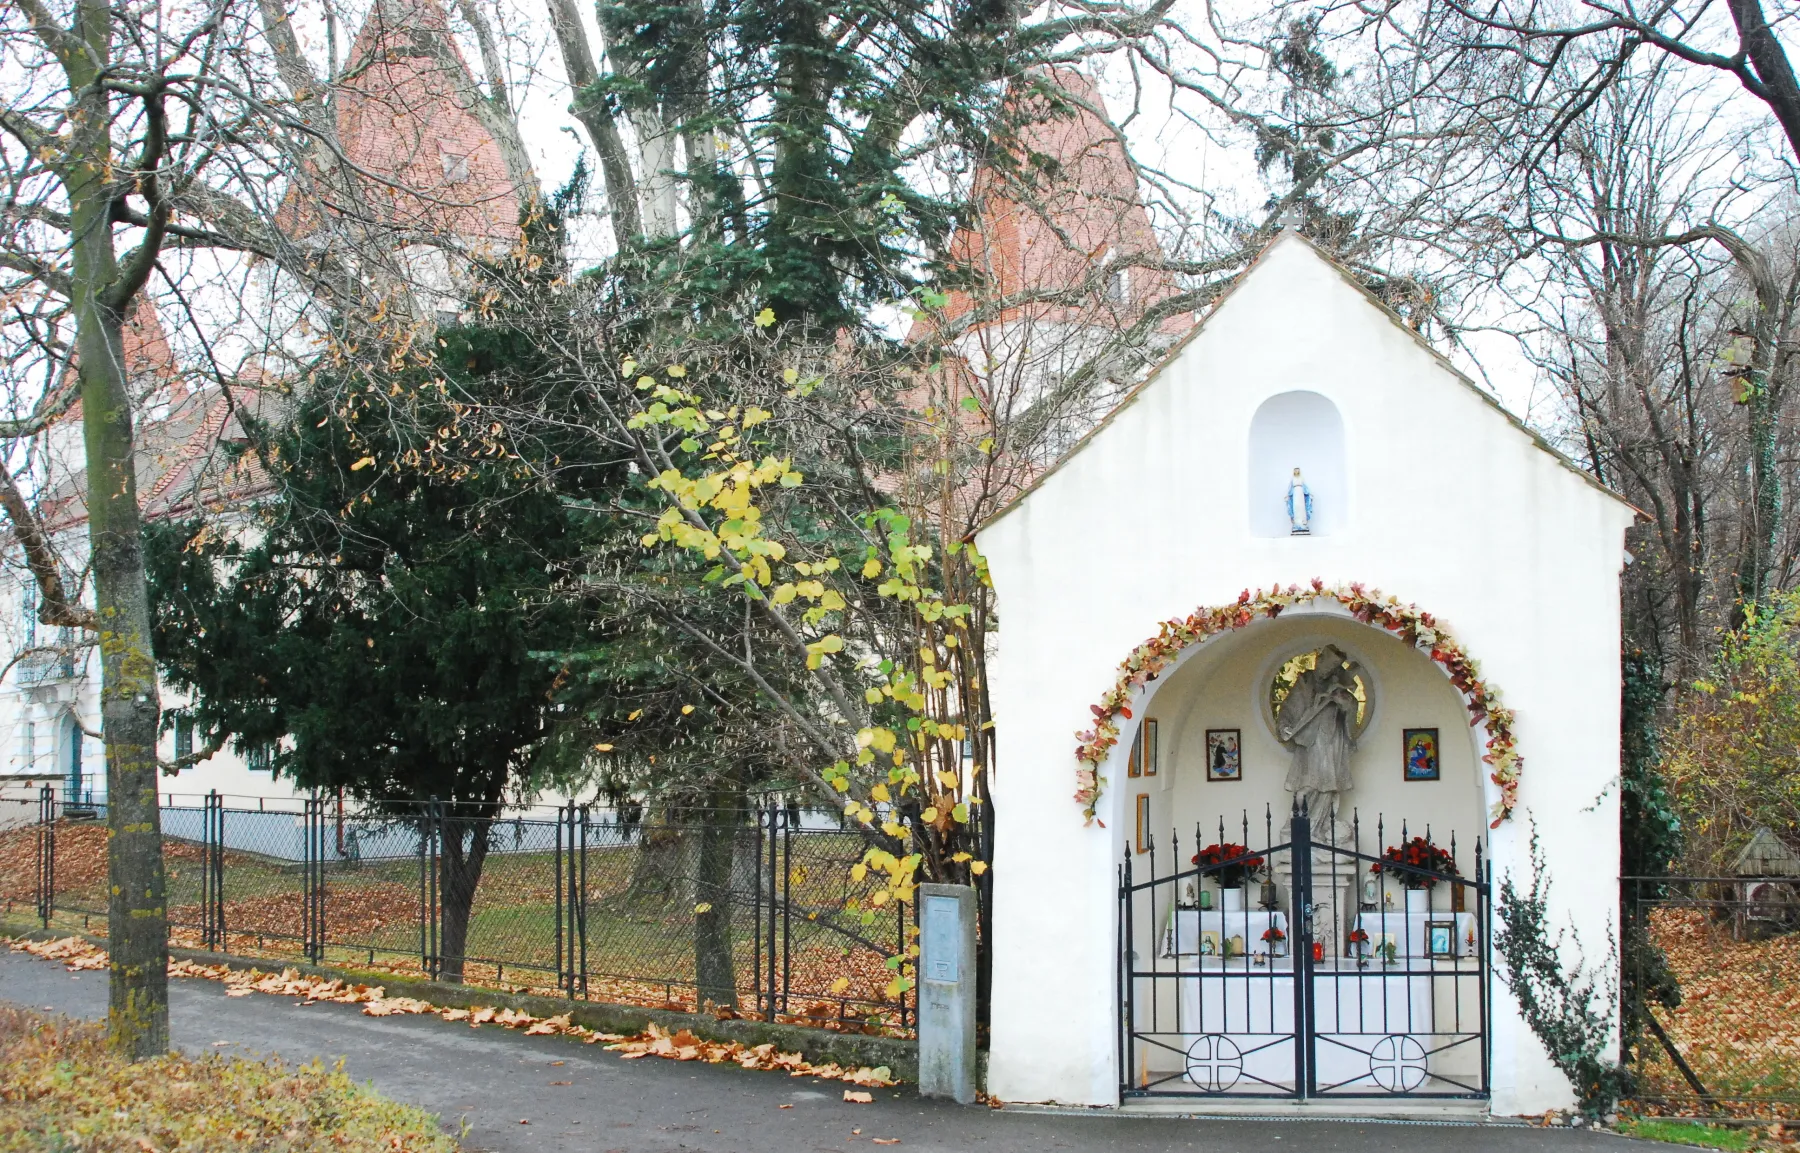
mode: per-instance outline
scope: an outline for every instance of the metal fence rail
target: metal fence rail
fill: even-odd
[[[1622,979],[1625,1007],[1625,1050],[1635,1080],[1635,1105],[1650,1113],[1735,1118],[1793,1119],[1800,1116],[1800,877],[1624,877],[1622,887]]]
[[[880,884],[851,880],[864,848],[860,835],[775,803],[730,812],[672,811],[635,819],[579,805],[504,815],[446,803],[369,808],[321,795],[253,808],[213,794],[162,808],[171,943],[185,946],[368,968],[632,1003],[726,1010],[745,1015],[901,1029],[914,1026],[910,993],[889,994],[889,959],[907,948],[905,912],[899,907],[864,913]],[[0,821],[0,907],[31,910],[46,927],[104,929],[106,906],[105,807],[65,810],[47,787],[29,817]]]

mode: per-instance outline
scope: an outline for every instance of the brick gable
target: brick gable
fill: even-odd
[[[337,132],[346,157],[360,171],[369,211],[386,225],[425,242],[447,234],[464,244],[508,243],[517,226],[519,204],[497,142],[464,103],[459,90],[472,82],[470,73],[449,32],[446,11],[436,0],[379,0],[354,39],[344,73],[335,90]],[[291,194],[282,211],[284,229],[301,236],[318,228],[320,207]],[[429,30],[452,50],[456,77],[413,36],[417,30]],[[333,204],[330,210],[350,212],[352,205]]]

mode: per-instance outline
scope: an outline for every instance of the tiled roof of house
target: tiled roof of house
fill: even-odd
[[[286,400],[280,394],[251,386],[234,387],[228,395],[217,387],[190,390],[179,378],[174,355],[151,301],[141,297],[124,331],[123,348],[132,394],[152,398],[133,426],[139,506],[147,518],[179,517],[204,508],[218,508],[258,495],[269,488],[269,479],[254,455],[231,452],[230,445],[247,439],[237,414],[245,409],[261,413]],[[39,501],[39,512],[52,532],[86,523],[86,470],[76,447],[77,459],[55,462],[63,470]],[[83,419],[79,402],[56,423],[62,429],[73,429]]]
[[[1097,291],[1079,293],[1079,302],[1009,308],[984,323],[1003,323],[1023,317],[1121,329],[1141,318],[1146,309],[1178,292],[1175,276],[1166,270],[1132,267],[1133,258],[1159,261],[1164,254],[1142,200],[1138,177],[1113,126],[1104,116],[1104,100],[1092,79],[1074,68],[1045,69],[1038,76],[1066,95],[1066,108],[1052,109],[1046,97],[1028,97],[1042,108],[1042,115],[1021,129],[1016,149],[1025,167],[1041,169],[1042,177],[1008,180],[989,166],[976,173],[975,198],[981,209],[979,222],[952,238],[950,262],[982,279],[979,297],[987,302],[1031,292],[1077,290],[1090,281]],[[943,324],[961,319],[977,306],[977,296],[958,288],[939,314]],[[1192,316],[1184,311],[1166,319],[1159,328],[1176,335],[1192,325]],[[1115,265],[1125,272],[1122,281],[1109,280],[1106,269]],[[929,330],[915,325],[915,340]]]
[[[517,228],[519,203],[498,144],[461,100],[472,78],[449,33],[447,14],[437,0],[378,0],[354,39],[342,78],[334,91],[336,126],[345,156],[363,176],[358,185],[368,200],[363,206],[334,201],[326,211],[352,215],[365,211],[385,225],[426,238],[448,234],[465,241],[507,239]],[[319,199],[332,197],[328,182],[314,182],[305,193],[292,192],[281,213],[282,226],[298,237],[318,229],[321,210]],[[460,75],[452,76],[413,34],[429,29],[433,40],[448,45]]]

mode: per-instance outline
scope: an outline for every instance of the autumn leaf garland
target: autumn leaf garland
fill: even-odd
[[[1518,779],[1522,765],[1512,732],[1513,713],[1501,704],[1499,690],[1481,679],[1478,665],[1431,614],[1356,583],[1327,587],[1316,577],[1308,584],[1242,592],[1235,603],[1198,609],[1187,617],[1163,622],[1158,635],[1137,646],[1121,665],[1117,681],[1091,709],[1095,727],[1077,733],[1076,800],[1089,824],[1097,820],[1097,807],[1105,782],[1099,769],[1120,737],[1118,718],[1132,719],[1130,703],[1135,693],[1171,666],[1183,650],[1207,639],[1245,626],[1259,619],[1271,619],[1295,604],[1330,598],[1342,604],[1356,620],[1392,633],[1437,663],[1462,695],[1473,725],[1484,724],[1488,737],[1483,758],[1501,797],[1491,808],[1491,828],[1510,818],[1517,804]]]

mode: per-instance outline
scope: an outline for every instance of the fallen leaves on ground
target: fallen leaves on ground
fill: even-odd
[[[58,893],[103,890],[108,874],[107,851],[107,828],[104,822],[58,820],[54,826],[56,842],[56,881]],[[11,899],[22,903],[35,901],[39,825],[31,824],[0,831],[0,900]],[[167,836],[164,840],[164,863],[173,866],[189,863],[197,864],[204,858],[201,845]],[[227,853],[228,863],[236,858],[236,853]]]
[[[24,951],[42,959],[60,961],[71,971],[88,971],[106,969],[108,964],[107,954],[79,938],[71,937],[43,942],[13,942],[12,951]]]
[[[711,1063],[734,1063],[746,1069],[785,1070],[792,1076],[808,1076],[824,1080],[834,1080],[869,1086],[885,1086],[897,1083],[886,1066],[848,1068],[831,1063],[813,1064],[797,1053],[781,1052],[772,1044],[746,1046],[738,1042],[719,1042],[704,1040],[684,1029],[671,1034],[652,1024],[646,1031],[634,1037],[619,1039],[606,1047],[627,1059],[649,1056],[685,1061],[695,1060]]]
[[[1755,940],[1735,940],[1730,922],[1714,921],[1699,909],[1659,908],[1650,914],[1651,938],[1663,950],[1682,995],[1679,1008],[1655,1010],[1666,1031],[1707,1089],[1723,1098],[1716,1111],[1741,1116],[1791,1109],[1794,1095],[1800,1092],[1800,952],[1793,936],[1776,936]],[[1636,1069],[1645,1101],[1636,1103],[1648,1113],[1664,1112],[1670,1098],[1679,1105],[1693,1093],[1655,1040],[1646,1037]]]
[[[651,1056],[673,1060],[731,1063],[753,1070],[786,1070],[789,1074],[874,1087],[896,1084],[887,1066],[849,1068],[832,1063],[812,1064],[799,1053],[780,1052],[773,1044],[754,1045],[703,1040],[684,1028],[672,1034],[653,1024],[635,1036],[603,1032],[573,1023],[568,1013],[541,1018],[519,1010],[486,1006],[473,1009],[440,1006],[415,998],[386,996],[384,987],[304,975],[291,967],[276,973],[170,959],[168,975],[223,982],[230,998],[260,994],[298,998],[302,1004],[329,1002],[362,1005],[363,1014],[377,1017],[433,1014],[448,1022],[461,1022],[477,1028],[487,1024],[523,1030],[526,1035],[568,1035],[589,1044],[605,1042],[625,1060]],[[106,952],[79,938],[71,937],[47,941],[14,940],[11,950],[61,962],[71,969],[104,969],[108,963]],[[868,1093],[852,1095],[847,1089],[845,1100],[868,1100]]]
[[[416,923],[418,912],[418,894],[408,886],[390,882],[355,885],[333,881],[327,887],[333,937],[348,941],[372,940],[392,926]],[[297,888],[293,891],[230,900],[225,907],[226,922],[235,937],[253,938],[264,933],[271,936],[289,935],[304,916],[304,896]],[[196,926],[203,920],[201,906],[189,904],[171,908],[170,920]]]

